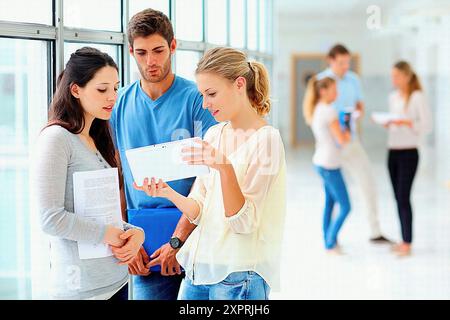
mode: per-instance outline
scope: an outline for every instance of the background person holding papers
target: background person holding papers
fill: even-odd
[[[171,61],[177,46],[170,20],[161,12],[148,9],[134,15],[129,22],[127,31],[130,53],[136,61],[140,74],[140,79],[123,89],[120,93],[110,121],[112,126],[115,145],[120,154],[124,178],[128,217],[144,216],[147,239],[155,238],[155,243],[150,243],[156,252],[147,252],[143,247],[130,267],[130,272],[135,275],[133,279],[133,299],[176,300],[182,278],[180,266],[174,256],[195,227],[177,210],[172,202],[164,198],[149,198],[143,193],[133,189],[133,177],[125,153],[129,149],[158,144],[195,136],[202,136],[210,126],[216,123],[211,115],[202,108],[202,98],[197,89],[195,83],[175,75],[171,68]],[[181,194],[188,195],[195,178],[189,178],[169,183],[172,188]],[[153,268],[160,266],[160,271],[150,271],[146,265],[150,259],[149,254],[153,260],[149,266]],[[171,230],[168,235],[162,230]],[[174,217],[174,211],[179,214]]]
[[[198,147],[185,147],[183,160],[192,165],[208,165],[211,169],[208,175],[198,176],[188,197],[179,193],[161,180],[145,180],[142,187],[134,186],[152,197],[163,197],[173,202],[193,224],[198,225],[176,256],[186,273],[180,289],[179,300],[267,300],[271,289],[279,290],[281,247],[285,213],[285,181],[286,175],[284,147],[279,131],[269,125],[263,117],[270,112],[269,87],[269,76],[265,67],[260,62],[249,62],[243,52],[230,48],[210,49],[201,59],[196,70],[198,88],[204,98],[203,106],[221,123],[210,128],[202,142],[199,138]]]
[[[393,251],[399,256],[405,256],[410,255],[411,251],[412,235],[412,209],[410,201],[410,197],[413,181],[417,170],[419,158],[418,147],[420,140],[426,134],[430,132],[432,127],[432,118],[429,106],[427,102],[417,75],[408,63],[404,61],[400,61],[393,66],[392,73],[392,81],[394,86],[397,90],[391,93],[389,97],[389,109],[390,113],[402,119],[394,120],[388,122],[385,126],[388,130],[388,167],[391,181],[397,205],[401,228],[402,242],[393,247]]]
[[[128,275],[126,263],[136,255],[144,240],[144,232],[126,223],[122,224],[125,231],[111,225],[99,223],[83,216],[74,213],[74,173],[99,170],[117,166],[114,147],[110,134],[108,121],[117,97],[117,88],[119,84],[117,66],[110,56],[93,48],[84,47],[72,54],[64,70],[59,77],[56,91],[50,109],[49,123],[41,132],[37,151],[35,185],[37,198],[43,231],[50,235],[51,253],[51,298],[62,299],[128,299],[127,291]],[[104,243],[118,248],[117,255],[126,262],[119,266],[119,260],[112,255],[100,258],[81,259],[78,250],[78,241],[93,246]]]

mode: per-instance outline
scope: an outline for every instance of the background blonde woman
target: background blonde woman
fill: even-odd
[[[336,82],[333,78],[328,77],[318,80],[315,76],[309,81],[304,100],[304,115],[308,125],[310,125],[315,138],[315,152],[313,158],[313,163],[318,173],[323,180],[325,195],[325,204],[323,216],[323,232],[325,247],[327,252],[341,254],[340,248],[337,243],[338,234],[351,208],[350,202],[345,182],[341,172],[342,158],[342,150],[341,146],[349,142],[351,138],[350,132],[349,119],[347,119],[345,130],[341,130],[337,113],[332,104],[336,99],[337,95]],[[338,204],[340,209],[338,214],[335,218],[332,215],[335,204]]]
[[[185,150],[185,161],[195,165],[208,165],[211,169],[210,174],[197,179],[189,196],[185,197],[176,192],[162,181],[145,181],[141,189],[153,197],[166,197],[176,205],[191,222],[198,225],[176,256],[187,274],[181,285],[179,299],[225,299],[229,300],[268,299],[270,288],[279,288],[279,266],[283,226],[285,214],[285,153],[279,131],[268,124],[263,117],[270,111],[269,88],[269,77],[265,67],[260,63],[247,61],[245,54],[237,50],[223,47],[210,49],[200,61],[196,71],[198,89],[204,97],[203,107],[209,110],[216,120],[220,123],[210,128],[197,148]]]

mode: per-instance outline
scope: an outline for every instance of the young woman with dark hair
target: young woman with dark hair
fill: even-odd
[[[59,299],[127,299],[128,270],[126,264],[135,257],[144,240],[144,232],[124,222],[124,231],[111,225],[95,222],[74,213],[73,188],[73,176],[74,172],[99,170],[118,166],[108,123],[116,98],[119,83],[117,66],[111,57],[93,48],[85,47],[72,54],[64,70],[58,78],[57,88],[49,112],[49,122],[39,136],[36,166],[36,181],[35,186],[43,232],[50,235],[51,253],[51,297]],[[95,259],[79,259],[77,241],[95,244],[104,243],[115,247],[115,256]]]

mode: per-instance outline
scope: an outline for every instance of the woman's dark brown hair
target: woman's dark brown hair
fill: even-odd
[[[57,82],[57,87],[50,106],[48,123],[46,127],[54,125],[59,125],[75,135],[81,133],[85,126],[84,110],[78,99],[73,96],[71,92],[71,85],[76,84],[80,87],[84,87],[95,75],[102,68],[108,66],[118,69],[117,65],[109,55],[94,48],[84,47],[72,54],[67,64],[65,69],[59,76]],[[112,139],[108,120],[103,120],[96,118],[92,124],[89,133],[93,139],[97,148],[107,162],[113,167],[117,167],[118,165],[115,155],[115,148]]]
[[[406,98],[405,109],[408,105],[408,103],[411,96],[414,91],[421,91],[422,87],[419,79],[417,75],[409,63],[405,61],[400,61],[396,63],[395,63],[393,67],[398,70],[405,74],[405,75],[409,77],[408,87],[407,89]]]

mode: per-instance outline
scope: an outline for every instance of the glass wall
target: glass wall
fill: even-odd
[[[0,102],[2,114],[0,118],[0,182],[0,230],[0,299],[30,298],[31,279],[30,226],[29,168],[30,162],[30,148],[34,143],[36,134],[41,126],[45,123],[46,115],[48,88],[48,42],[40,41],[0,38]]]
[[[46,123],[48,106],[58,72],[62,70],[72,53],[83,46],[92,46],[110,54],[119,65],[122,84],[126,85],[140,77],[133,57],[128,54],[128,44],[125,36],[126,24],[130,17],[141,10],[151,7],[167,14],[173,23],[178,45],[172,64],[176,73],[193,81],[196,64],[206,49],[212,46],[225,45],[241,48],[254,59],[265,62],[271,68],[271,33],[272,0],[38,0],[32,1],[18,0],[12,1],[0,0],[0,106],[2,113],[0,120],[0,218],[0,299],[15,299],[46,298],[46,272],[50,263],[45,255],[48,250],[48,243],[40,231],[30,187],[30,169],[33,163],[33,147],[39,132]],[[57,19],[60,14],[64,19]]]
[[[4,0],[0,0],[0,21],[20,22],[33,23],[47,25],[52,25],[52,0],[35,0],[31,1],[27,0],[16,0],[12,1]],[[28,8],[25,11],[24,8]]]

